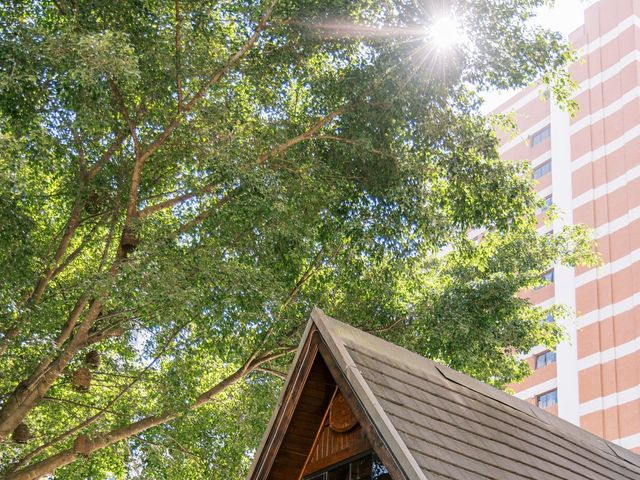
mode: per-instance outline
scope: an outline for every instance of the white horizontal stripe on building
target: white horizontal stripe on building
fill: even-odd
[[[638,99],[640,96],[640,86],[636,86],[636,87],[627,92],[620,98],[605,107],[582,118],[570,126],[570,131],[572,135],[584,128],[590,127],[595,123],[623,109],[627,105]]]
[[[533,134],[544,128],[546,126],[550,124],[550,118],[551,117],[547,116],[537,123],[522,132],[518,134],[512,139],[506,143],[501,146],[498,150],[499,154],[501,155],[529,138]]]
[[[574,198],[572,203],[574,209],[593,201],[594,201],[623,187],[632,181],[640,177],[640,165],[639,165],[628,170],[622,175],[608,182],[585,192]]]
[[[594,162],[602,158],[606,155],[614,152],[621,148],[627,143],[640,136],[640,125],[639,125],[624,132],[624,134],[618,137],[607,144],[601,146],[596,149],[592,150],[573,161],[571,168],[573,172],[592,162]]]
[[[586,91],[593,88],[602,83],[612,78],[629,65],[640,60],[640,52],[636,51],[631,52],[623,57],[617,62],[605,70],[581,82],[573,97],[575,98]]]
[[[523,107],[529,103],[537,98],[541,98],[542,93],[543,89],[546,90],[546,86],[538,85],[531,91],[508,107],[504,107],[500,106],[493,112],[498,113],[502,113],[516,111]]]
[[[636,434],[625,437],[619,439],[613,440],[613,442],[625,448],[630,449],[640,447],[640,433]]]
[[[521,354],[518,356],[519,360],[524,360],[532,356],[535,356],[548,350],[547,346],[540,345],[533,347],[527,354]]]
[[[616,273],[632,265],[636,262],[640,261],[640,249],[638,249],[614,261],[590,270],[576,277],[575,281],[576,287],[579,287],[593,281]]]
[[[627,312],[640,304],[640,292],[617,302],[587,313],[578,317],[577,320],[577,327],[582,328],[592,324],[615,316]]]
[[[588,54],[592,53],[620,35],[620,34],[633,25],[640,26],[640,17],[634,15],[627,18],[614,27],[613,29],[601,36],[593,40],[588,44],[580,49],[578,50],[583,54]]]
[[[585,80],[579,84],[578,88],[574,94],[574,98],[589,89],[593,88],[616,75],[626,67],[631,64],[640,60],[640,52],[635,51],[626,55],[613,65],[604,71]],[[500,147],[498,152],[502,154],[514,146],[527,139],[529,135],[539,130],[545,126],[545,121],[548,122],[548,118],[531,127]],[[535,99],[540,97],[542,89],[546,89],[546,86],[541,85],[504,110],[505,111],[516,111]],[[593,49],[597,48],[595,39]]]
[[[594,229],[595,238],[598,239],[611,234],[626,227],[636,220],[640,219],[640,206],[631,209],[627,214],[600,226]]]
[[[580,412],[580,417],[600,410],[604,410],[610,408],[625,404],[640,398],[640,384],[629,389],[611,394],[603,397],[599,397],[581,404],[579,408]]]
[[[588,44],[579,49],[580,55],[587,55],[592,53],[613,40],[632,25],[640,26],[640,17],[634,15],[627,18],[611,30],[600,37],[593,40]],[[506,108],[499,107],[494,112],[512,111],[516,111],[523,107],[535,99],[541,97],[542,93],[547,87],[544,85],[538,85],[530,92]]]
[[[537,355],[544,352],[548,350],[548,349],[546,346],[540,345],[539,346],[533,347],[529,353],[529,354],[524,357],[525,358],[529,356],[532,356]]]
[[[515,396],[521,399],[528,399],[534,397],[538,395],[557,388],[557,377],[533,386],[529,388],[516,393]]]
[[[640,350],[640,337],[618,346],[613,347],[603,351],[594,353],[594,354],[578,359],[578,371],[583,370],[615,360],[620,359],[628,355],[634,354]]]
[[[552,296],[552,298],[545,300],[535,304],[537,307],[546,308],[547,308],[553,305],[554,303],[554,299]]]
[[[540,197],[545,198],[550,195],[552,194],[552,189],[553,185],[549,185],[549,186],[537,192],[537,193]]]
[[[532,169],[534,169],[538,166],[546,161],[551,159],[551,153],[552,152],[548,151],[530,161],[530,165]]]

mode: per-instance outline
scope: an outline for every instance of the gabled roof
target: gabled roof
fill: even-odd
[[[341,389],[349,389],[354,410],[374,427],[377,439],[369,439],[383,461],[386,457],[395,464],[393,470],[403,478],[412,480],[479,479],[512,480],[532,479],[597,480],[640,480],[640,456],[591,434],[536,407],[456,371],[324,315],[322,311],[315,309],[312,315],[278,407],[256,456],[249,478],[253,480],[266,480],[269,467],[264,468],[268,450],[278,449],[272,433],[275,424],[281,421],[285,407],[293,399],[290,384],[301,360],[301,353],[314,339],[321,344],[320,353],[332,370]]]

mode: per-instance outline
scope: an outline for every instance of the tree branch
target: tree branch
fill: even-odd
[[[291,147],[299,143],[311,139],[322,128],[328,124],[334,119],[346,111],[348,105],[344,105],[329,113],[315,122],[312,126],[308,128],[305,132],[282,143],[276,147],[260,155],[256,162],[259,165],[264,164],[268,159],[277,157],[278,156]]]
[[[7,437],[26,416],[38,403],[61,374],[76,353],[85,346],[89,331],[99,315],[107,295],[103,292],[94,299],[76,333],[67,344],[66,348],[55,358],[48,356],[41,361],[32,375],[18,386],[9,398],[2,406],[0,410],[0,441]],[[64,340],[73,329],[85,306],[87,299],[84,295],[78,301],[56,343],[61,345]]]
[[[312,261],[306,270],[296,283],[291,291],[283,303],[283,306],[281,307],[281,311],[287,308],[290,303],[297,295],[299,291],[305,283],[312,277],[315,272],[317,268],[317,262],[322,259],[324,252],[325,251],[321,250]],[[334,259],[340,249],[341,245],[338,245],[332,254],[330,258]]]
[[[62,237],[52,260],[51,266],[47,268],[38,281],[35,288],[30,297],[27,304],[31,305],[39,302],[52,277],[55,268],[59,265],[74,235],[76,230],[80,223],[82,211],[85,202],[84,195],[85,184],[83,179],[81,179],[76,199],[73,206]]]
[[[134,144],[134,148],[137,157],[139,155],[140,143],[136,131],[136,124],[130,115],[123,97],[114,79],[110,78],[109,83],[112,93],[117,104],[120,112],[123,116],[128,126],[129,132]]]
[[[173,438],[171,436],[167,435],[170,439],[176,446],[161,444],[151,441],[139,435],[133,436],[139,440],[139,441],[157,449],[163,449],[174,450],[185,454],[202,462],[206,462],[205,459],[191,452],[186,449],[178,442]]]
[[[41,452],[93,423],[109,412],[109,409],[133,387],[137,382],[141,380],[148,370],[164,355],[175,338],[187,323],[183,323],[178,327],[172,333],[162,349],[142,371],[102,408],[97,408],[99,411],[72,428],[41,445],[26,455],[15,464],[12,468],[13,472],[24,465]]]
[[[116,201],[116,206],[113,211],[111,222],[111,225],[108,231],[107,236],[105,240],[104,247],[100,258],[100,262],[97,271],[99,273],[103,271],[107,262],[113,239],[115,233],[118,220],[118,216],[120,208],[119,202],[119,195]]]
[[[263,164],[267,159],[275,157],[283,153],[289,148],[305,140],[313,138],[322,139],[334,139],[341,138],[328,135],[315,135],[316,132],[329,123],[336,117],[346,110],[346,105],[331,112],[317,121],[308,129],[302,134],[292,138],[280,144],[271,150],[260,155],[256,161],[257,164]],[[178,196],[147,207],[139,211],[137,218],[141,219],[149,216],[156,212],[179,204],[204,193],[212,193],[216,183],[209,183],[198,190],[186,193]]]
[[[91,238],[101,224],[99,220],[92,228],[87,234],[78,247],[65,258],[53,271],[50,276],[49,282],[54,279],[81,254],[84,249],[91,240]]]
[[[362,145],[358,142],[354,140],[339,136],[333,135],[318,135],[313,138],[321,140],[333,141],[343,143],[350,145],[361,147]],[[377,149],[373,149],[369,148],[367,150],[373,153],[381,156],[385,156],[394,158],[398,158],[396,156],[387,152]]]
[[[98,434],[88,439],[88,448],[84,455],[90,455],[99,450],[136,435],[149,429],[169,422],[181,416],[183,412],[172,410],[159,415],[149,416],[125,426],[117,428],[103,434]],[[190,406],[189,410],[194,410],[209,402],[214,397],[236,383],[263,364],[291,353],[297,347],[288,347],[285,351],[274,353],[266,353],[261,357],[248,361],[232,374],[221,381],[213,387],[200,395],[196,401]],[[31,465],[8,474],[4,480],[34,480],[44,475],[51,474],[57,469],[75,461],[81,454],[72,448],[58,453]]]
[[[96,406],[75,401],[56,397],[48,396],[43,396],[43,400],[55,402],[64,403],[89,409],[98,410],[102,410],[101,408]],[[108,410],[105,412],[115,415],[119,415],[119,413],[112,410]]]
[[[240,187],[236,187],[236,188],[225,193],[223,197],[218,199],[216,203],[210,208],[202,212],[195,217],[178,228],[172,235],[175,236],[185,233],[203,222],[215,211],[235,197],[240,193],[241,189]]]
[[[270,4],[262,16],[254,32],[240,49],[227,59],[223,66],[212,75],[201,87],[191,100],[185,106],[185,111],[191,110],[197,101],[201,99],[213,84],[217,83],[228,70],[246,55],[248,51],[252,48],[262,33],[266,28],[269,21],[273,13],[277,0],[271,0]]]
[[[123,130],[115,134],[116,136],[102,156],[88,171],[86,177],[87,181],[92,180],[100,171],[109,160],[115,155],[122,145],[127,136],[128,130]]]
[[[287,374],[283,372],[263,367],[258,367],[260,368],[256,368],[256,371],[264,373],[275,376],[281,379],[286,380],[287,376]]]
[[[96,176],[103,167],[119,149],[127,135],[126,131],[117,134],[115,138],[103,155],[81,178],[80,185],[77,196],[68,219],[62,236],[50,265],[45,269],[36,283],[34,289],[24,302],[24,306],[34,305],[39,302],[47,287],[54,276],[60,273],[59,266],[62,259],[77,229],[81,222],[81,215],[85,204],[84,193],[85,185]],[[6,330],[3,336],[0,340],[0,355],[4,355],[9,347],[9,343],[19,334],[21,329],[18,324]]]
[[[365,325],[359,326],[359,328],[368,333],[374,334],[377,333],[384,333],[390,331],[394,329],[407,320],[403,316],[384,326],[373,329],[367,329]]]
[[[213,193],[216,184],[212,182],[204,186],[197,190],[183,194],[147,207],[146,207],[138,212],[138,218],[141,219],[145,218],[161,210],[172,207],[195,197],[201,194],[208,193]]]
[[[126,332],[125,328],[121,327],[114,327],[94,333],[88,336],[86,342],[86,346],[88,346],[101,342],[110,338],[116,338],[121,336]]]
[[[87,165],[85,152],[82,143],[79,132],[71,125],[70,129],[75,142],[77,150],[78,150],[79,166],[80,175],[83,180],[86,178],[87,170]]]
[[[157,137],[147,147],[140,155],[140,158],[143,163],[156,151],[161,147],[170,136],[180,125],[184,118],[184,114],[192,110],[195,106],[204,96],[209,89],[215,84],[235,65],[248,53],[267,26],[268,22],[272,15],[277,0],[271,0],[270,5],[262,16],[254,32],[244,44],[232,55],[227,60],[220,69],[213,73],[207,81],[202,85],[198,91],[183,107],[181,113],[173,119]]]
[[[24,382],[28,387],[24,390],[16,390],[0,410],[0,442],[16,427],[47,392],[72,358],[86,343],[89,331],[95,322],[108,295],[106,289],[97,294],[96,298],[91,304],[82,322],[64,350],[56,359],[46,358],[39,366],[36,373]],[[131,178],[123,230],[131,228],[137,213],[137,202],[143,167],[147,159],[161,147],[182,122],[185,117],[184,113],[190,111],[205,94],[207,90],[221,79],[225,73],[241,60],[254,45],[270,19],[277,0],[272,0],[262,17],[254,33],[201,87],[191,100],[184,106],[182,114],[176,116],[158,136],[144,149],[138,148]],[[126,135],[116,135],[115,139],[102,157],[87,173],[86,181],[91,180],[119,149]],[[113,278],[117,275],[121,261],[127,256],[120,247],[110,271]],[[188,229],[200,223],[210,215],[211,211],[202,213],[184,226]],[[74,208],[78,218],[85,202],[80,199]],[[136,138],[135,129],[129,124],[129,133]],[[13,337],[4,335],[0,349],[5,341]],[[227,196],[218,202],[216,206],[227,201]],[[57,265],[65,251],[63,251],[55,263]],[[74,232],[68,235],[69,240]],[[62,241],[67,240],[65,234]]]
[[[8,348],[10,343],[20,332],[20,326],[12,326],[3,332],[3,336],[0,340],[0,356],[4,355]]]

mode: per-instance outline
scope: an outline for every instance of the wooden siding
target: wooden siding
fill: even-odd
[[[342,432],[338,432],[333,428],[329,415],[325,414],[325,418],[313,447],[307,460],[307,464],[304,470],[304,476],[324,469],[356,455],[371,449],[371,447],[365,436],[363,428],[355,421],[353,427],[346,431]],[[334,404],[343,402],[344,397],[340,393],[334,398],[332,404],[329,408],[330,413]],[[350,409],[348,415],[356,418]]]

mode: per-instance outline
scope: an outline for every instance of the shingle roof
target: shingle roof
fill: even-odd
[[[472,479],[519,480],[525,479],[600,480],[640,480],[640,456],[591,434],[532,405],[449,368],[326,316],[317,308],[312,314],[312,320],[359,400],[408,478],[419,480]]]

